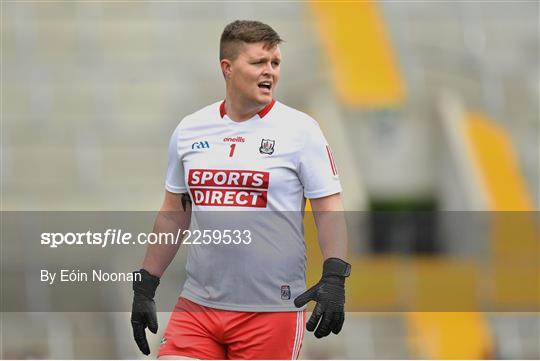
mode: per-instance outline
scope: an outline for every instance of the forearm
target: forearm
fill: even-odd
[[[324,260],[334,257],[346,260],[347,258],[348,238],[344,213],[341,211],[326,211],[324,212],[319,212],[316,223],[318,232],[318,239],[322,255]]]
[[[344,209],[342,205],[341,198],[339,194],[311,200],[313,214],[317,228],[318,239],[322,255],[324,260],[334,257],[339,258],[343,260],[347,260],[348,238]]]
[[[148,245],[142,267],[144,269],[154,276],[161,277],[174,258],[181,244],[181,240],[178,244],[159,244],[159,243]],[[154,225],[153,232],[157,234],[162,233],[169,233],[176,234],[180,229],[180,232],[189,228],[191,213],[190,215],[191,210],[170,212],[162,209],[158,214]]]

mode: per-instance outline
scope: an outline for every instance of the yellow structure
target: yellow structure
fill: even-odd
[[[380,15],[375,2],[367,1],[345,2],[324,2],[312,1],[310,4],[314,14],[316,28],[322,41],[322,45],[330,62],[334,86],[341,101],[348,106],[367,107],[382,107],[395,106],[401,104],[405,95],[405,91],[394,56],[391,45],[386,34],[383,21]]]
[[[486,323],[482,314],[474,312],[419,312],[408,314],[408,321],[412,347],[416,357],[428,359],[485,359],[494,358],[492,340]]]
[[[519,167],[518,160],[509,138],[503,129],[485,115],[480,113],[469,113],[464,124],[464,132],[469,145],[469,151],[487,194],[490,209],[491,233],[491,296],[496,304],[503,310],[507,308],[513,310],[537,308],[540,302],[540,284],[539,267],[540,263],[539,224],[533,212],[532,197],[528,191]]]
[[[533,210],[531,199],[520,171],[518,162],[509,138],[504,131],[485,115],[480,113],[469,113],[464,124],[464,133],[470,145],[471,156],[481,175],[481,181],[486,189],[490,204],[489,211],[529,211]]]

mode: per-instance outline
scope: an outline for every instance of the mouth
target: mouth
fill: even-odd
[[[262,81],[257,84],[260,89],[264,91],[262,92],[270,92],[272,88],[272,84],[273,85],[271,81]]]

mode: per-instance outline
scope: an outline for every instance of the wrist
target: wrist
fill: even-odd
[[[351,265],[344,260],[337,258],[333,257],[325,260],[323,266],[323,277],[327,278],[332,277],[339,277],[341,280],[349,276],[351,271]]]
[[[133,284],[133,291],[137,294],[141,294],[149,298],[153,299],[155,295],[155,292],[160,282],[160,278],[153,275],[144,269],[139,269],[141,270],[133,272],[134,279]]]

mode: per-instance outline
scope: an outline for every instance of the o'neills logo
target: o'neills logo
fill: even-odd
[[[226,170],[204,169],[190,169],[188,175],[188,183],[193,201],[196,205],[207,206],[227,206],[248,207],[265,208],[267,205],[267,197],[269,182],[269,172],[249,170]]]
[[[245,138],[240,136],[236,136],[238,137],[226,137],[222,140],[225,142],[245,143]]]

